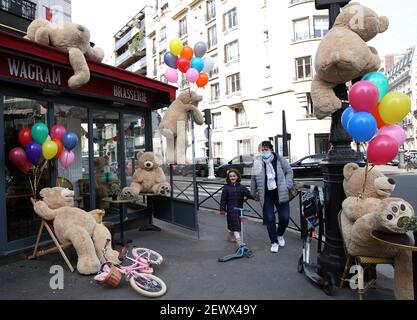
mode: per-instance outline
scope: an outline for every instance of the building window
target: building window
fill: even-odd
[[[238,92],[241,90],[240,87],[240,73],[236,73],[236,74],[231,75],[226,78],[226,93],[229,94],[233,93]]]
[[[156,53],[156,38],[152,38],[152,54],[155,55]]]
[[[183,36],[187,35],[187,17],[185,17],[179,20],[179,37],[183,37]]]
[[[238,59],[239,57],[239,51],[238,40],[237,40],[225,45],[225,63],[227,63]]]
[[[216,158],[222,158],[223,156],[223,143],[221,142],[214,142],[213,145],[213,157]]]
[[[209,49],[217,45],[217,26],[215,25],[208,29],[208,47]]]
[[[310,38],[309,23],[309,18],[304,19],[298,20],[293,21],[294,29],[294,41],[298,41],[305,40]]]
[[[311,56],[307,56],[309,57],[305,57],[297,58],[296,61],[296,80],[308,79],[311,78]]]
[[[313,102],[311,97],[311,93],[307,92],[309,93],[306,93],[307,104],[306,109],[306,117],[314,117],[314,111]]]
[[[159,65],[162,65],[164,62],[164,56],[167,51],[166,49],[162,51],[159,53]]]
[[[166,79],[165,75],[161,75],[160,77],[160,81],[165,83],[168,84],[168,80]]]
[[[220,99],[220,92],[219,83],[215,83],[210,86],[211,90],[211,101],[216,101]]]
[[[220,129],[222,128],[221,117],[221,113],[213,113],[212,116],[213,129]]]
[[[209,77],[211,78],[212,76],[217,75],[219,71],[217,63],[218,55],[216,54],[212,56],[213,60],[214,58],[215,64],[213,68],[209,73]]]
[[[238,22],[237,16],[237,12],[236,8],[234,8],[225,13],[223,17],[224,30],[229,30],[236,26],[237,26]]]
[[[251,154],[251,144],[249,139],[245,139],[247,140],[238,140],[238,148],[239,156],[247,155]]]
[[[321,38],[325,36],[328,33],[329,23],[328,17],[314,17],[314,37],[317,38]]]
[[[247,116],[245,111],[243,107],[235,109],[236,123],[236,127],[244,127],[248,126]]]
[[[154,59],[153,62],[154,62],[153,65],[153,76],[155,77],[157,74],[157,59]]]
[[[160,40],[161,42],[165,40],[166,38],[166,28],[165,26],[161,28],[160,31]]]
[[[169,6],[168,1],[161,7],[161,15],[164,15],[166,12]]]
[[[210,21],[210,20],[215,18],[216,14],[216,11],[215,0],[208,0],[206,4],[206,21]]]

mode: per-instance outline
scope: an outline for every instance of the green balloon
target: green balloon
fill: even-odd
[[[372,72],[365,75],[362,80],[370,81],[372,83],[378,88],[379,96],[378,104],[380,103],[389,90],[389,84],[388,80],[385,75],[379,72]]]
[[[46,140],[49,134],[49,130],[47,126],[43,123],[37,123],[32,127],[31,134],[32,132],[32,137],[34,141],[42,145]]]

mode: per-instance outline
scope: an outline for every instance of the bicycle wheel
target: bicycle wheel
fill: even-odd
[[[154,275],[141,273],[132,276],[129,281],[132,288],[137,292],[147,297],[154,298],[160,297],[166,293],[167,287],[163,280]]]
[[[133,255],[135,259],[139,257],[144,259],[149,263],[158,265],[162,263],[163,261],[163,257],[157,252],[153,250],[145,248],[133,248],[132,251],[132,255]]]

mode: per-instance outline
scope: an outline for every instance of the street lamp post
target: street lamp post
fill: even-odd
[[[338,219],[338,215],[342,207],[342,202],[346,197],[343,187],[343,169],[346,164],[350,162],[357,163],[361,161],[360,154],[353,151],[351,147],[352,139],[343,128],[341,122],[341,117],[344,110],[349,106],[346,84],[340,84],[334,90],[336,95],[342,102],[342,108],[332,114],[332,120],[330,138],[331,147],[328,153],[326,160],[322,163],[322,167],[326,192],[325,217],[325,244],[324,249],[318,257],[318,262],[319,272],[322,276],[328,273],[333,274],[338,284],[343,270],[346,257],[344,252],[343,243],[339,230]],[[329,29],[333,26],[341,8],[350,2],[350,0],[315,0],[315,5],[318,10],[329,9]]]

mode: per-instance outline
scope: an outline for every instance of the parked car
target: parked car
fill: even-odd
[[[243,178],[244,177],[250,177],[255,157],[254,155],[241,155],[243,156],[238,156],[234,158],[226,163],[218,167],[217,172],[215,169],[215,175],[220,178],[226,178],[226,174],[229,169],[233,168],[239,171]]]
[[[294,178],[298,179],[319,178],[323,178],[322,170],[320,166],[320,162],[326,158],[326,154],[313,154],[315,155],[310,155],[302,158],[290,164],[293,170],[294,174]]]

